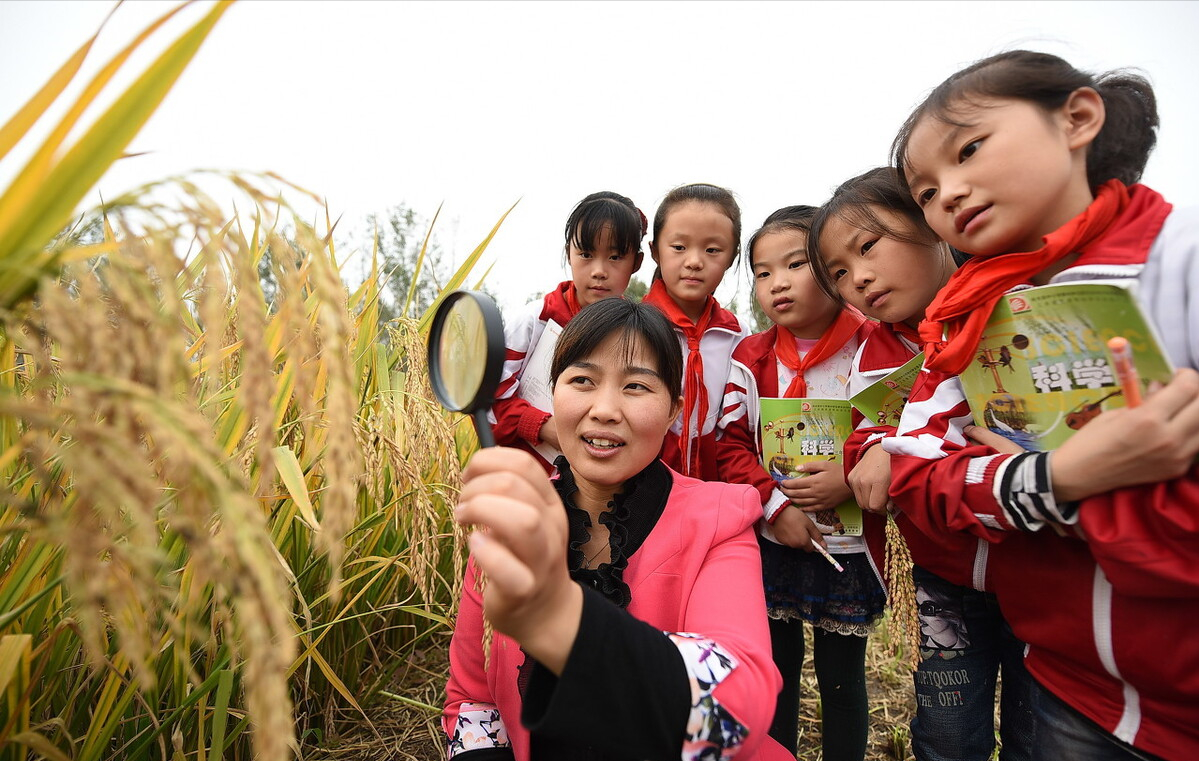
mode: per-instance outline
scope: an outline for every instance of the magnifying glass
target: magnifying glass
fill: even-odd
[[[494,437],[487,417],[499,382],[505,355],[503,324],[499,309],[488,296],[478,291],[458,290],[449,294],[438,307],[432,320],[428,343],[428,367],[432,388],[439,402],[448,410],[471,415],[480,445],[487,448],[495,445]]]

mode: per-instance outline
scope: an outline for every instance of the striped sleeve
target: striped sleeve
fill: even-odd
[[[1008,458],[996,469],[996,476],[993,480],[994,497],[1003,509],[1005,518],[1015,528],[1026,531],[1035,531],[1050,523],[1072,525],[1078,521],[1078,502],[1059,503],[1054,499],[1049,468],[1050,452],[1029,452]],[[987,458],[974,458],[981,461]]]
[[[757,491],[762,501],[764,519],[771,523],[790,501],[776,486],[774,480],[761,464],[760,445],[757,434],[758,391],[756,381],[748,367],[735,360],[731,364],[716,433],[718,476],[724,482],[752,485]]]
[[[495,401],[488,415],[498,444],[512,447],[519,441],[535,447],[540,442],[540,431],[542,426],[551,416],[550,411],[538,409],[518,394],[521,376],[529,353],[536,344],[544,328],[544,324],[539,318],[541,302],[534,302],[525,306],[522,311],[505,316],[505,359]]]
[[[892,455],[891,500],[923,531],[933,536],[945,532],[964,532],[974,534],[990,541],[1000,541],[1011,531],[1022,526],[1008,516],[1006,501],[998,498],[1002,485],[997,479],[1006,462],[1014,457],[968,442],[962,430],[973,421],[958,377],[925,370],[916,381],[894,436],[884,438],[881,446]],[[1021,486],[1036,487],[1035,471],[1026,482],[1023,468],[1018,468],[1009,474],[1014,479],[1019,477]],[[1039,513],[1034,522],[1026,524],[1029,531],[1044,525]]]

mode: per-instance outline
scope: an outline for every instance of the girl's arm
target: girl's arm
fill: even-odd
[[[722,402],[721,414],[717,421],[716,438],[718,474],[721,481],[750,485],[759,493],[763,517],[768,523],[773,523],[781,509],[790,501],[777,487],[777,483],[763,467],[750,411],[757,408],[758,396],[756,379],[745,365],[735,360],[731,364],[729,376]]]
[[[972,415],[957,377],[925,370],[915,381],[895,436],[884,438],[882,446],[892,457],[890,499],[923,531],[932,536],[947,532],[968,532],[992,542],[1002,541],[1016,526],[1004,515],[1004,505],[998,498],[995,474],[1000,466],[1017,455],[999,454],[988,448],[972,444],[964,433],[965,426],[972,424]],[[1010,498],[1016,496],[1010,490],[1003,493]]]
[[[865,511],[884,515],[888,506],[891,477],[890,456],[880,445],[883,439],[894,434],[896,429],[892,426],[870,426],[863,417],[858,426],[846,440],[843,459],[846,481],[853,493],[855,501]],[[860,417],[855,409],[855,417]]]
[[[545,442],[557,448],[556,435],[553,441],[545,437],[551,432],[547,425],[552,417],[551,413],[538,409],[522,398],[513,397],[494,402],[491,412],[496,421],[493,426],[496,443],[501,446],[511,446],[522,440],[531,446]]]
[[[757,437],[751,428],[752,422],[749,410],[757,408],[758,398],[756,381],[748,368],[734,360],[730,370],[730,379],[726,387],[721,414],[717,426],[717,458],[719,479],[726,482],[751,485],[758,492],[762,506],[762,517],[772,527],[771,534],[779,543],[810,552],[814,550],[813,544],[825,544],[819,529],[812,519],[799,510],[784,510],[793,503],[762,465]]]
[[[505,359],[500,381],[490,415],[497,444],[501,446],[514,446],[519,440],[533,447],[543,442],[542,430],[551,417],[551,412],[537,408],[518,394],[525,363],[529,354],[542,334],[544,327],[539,318],[540,312],[534,312],[532,307],[527,306],[522,312],[505,316]]]
[[[845,479],[852,491],[856,502],[864,510],[878,514],[885,513],[890,502],[888,493],[891,479],[890,456],[880,445],[884,438],[895,435],[896,426],[879,424],[865,417],[857,408],[851,410],[854,429],[846,441],[843,452]],[[846,388],[847,397],[851,398],[880,380],[889,370],[877,370],[868,375],[860,369],[868,348],[885,339],[888,334],[880,329],[863,342],[854,357]],[[902,350],[910,348],[896,340],[895,350],[899,352],[892,361],[902,364],[905,360]]]
[[[923,372],[904,414],[897,436],[883,443],[893,455],[891,499],[923,530],[927,532],[969,532],[995,543],[1013,532],[1050,530],[1086,538],[1097,561],[1122,592],[1140,596],[1199,596],[1199,581],[1184,569],[1199,559],[1199,485],[1194,467],[1179,476],[1158,455],[1163,439],[1175,446],[1169,460],[1193,458],[1199,449],[1195,417],[1199,412],[1199,376],[1188,369],[1140,408],[1103,412],[1055,452],[1000,453],[971,443],[962,431],[971,423],[970,411],[955,377]],[[1054,459],[1064,452],[1067,478],[1063,484],[1054,483]],[[1072,467],[1089,476],[1081,489],[1070,475]],[[1142,425],[1144,417],[1160,416],[1157,424]],[[1160,479],[1154,483],[1137,483],[1150,476]],[[1102,487],[1102,494],[1087,493]]]

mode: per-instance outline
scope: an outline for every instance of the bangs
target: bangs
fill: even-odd
[[[551,377],[553,384],[568,366],[585,361],[594,354],[597,348],[611,337],[615,337],[615,348],[628,366],[632,363],[637,354],[642,354],[645,361],[652,362],[652,370],[658,374],[672,398],[676,398],[682,394],[683,357],[674,327],[658,307],[622,298],[606,298],[591,304],[584,308],[568,323],[559,337],[551,363]]]
[[[846,223],[852,226],[878,236],[885,237],[905,243],[921,245],[931,245],[940,239],[925,225],[918,225],[910,216],[898,211],[894,212],[899,219],[899,225],[884,219],[877,211],[878,207],[871,204],[847,205],[835,214]]]
[[[646,368],[655,372],[662,381],[672,399],[682,394],[682,380],[681,353],[672,328],[670,334],[661,334],[654,332],[641,324],[630,324],[616,330],[612,335],[616,338],[614,347],[626,367],[635,365],[638,354],[642,356],[642,362],[651,365]],[[677,362],[671,361],[677,358]]]
[[[631,256],[638,252],[642,236],[640,217],[635,210],[611,200],[605,200],[589,204],[581,212],[572,232],[570,242],[581,251],[593,253],[600,235],[606,227],[610,230],[612,241],[617,250]]]

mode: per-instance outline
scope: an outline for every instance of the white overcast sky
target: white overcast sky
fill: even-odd
[[[510,205],[520,200],[483,259],[497,264],[488,280],[505,307],[520,304],[565,278],[561,260],[564,220],[575,202],[592,190],[616,190],[633,198],[650,218],[667,189],[700,180],[733,189],[743,208],[746,238],[768,213],[784,205],[822,202],[840,181],[885,161],[896,127],[926,92],[964,64],[1002,50],[1023,46],[1055,53],[1089,71],[1138,66],[1156,86],[1163,126],[1145,180],[1177,205],[1199,204],[1199,44],[1199,2],[685,2],[363,2],[320,0],[240,0],[223,18],[168,98],[129,148],[149,155],[123,160],[105,177],[88,201],[193,168],[270,170],[323,195],[347,225],[402,201],[428,219],[445,202],[435,233],[451,258],[462,259]],[[7,119],[97,26],[113,5],[106,1],[0,0],[0,122]],[[87,73],[173,3],[132,0],[119,8],[101,36]],[[726,304],[744,273],[731,270],[717,296]],[[0,184],[17,169],[14,155],[0,165]],[[201,1],[185,17],[194,20],[210,4]]]

